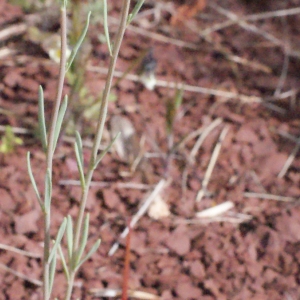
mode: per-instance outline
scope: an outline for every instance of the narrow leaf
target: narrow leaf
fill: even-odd
[[[76,136],[75,135],[76,141],[76,143],[78,147],[80,156],[80,160],[82,166],[83,164],[83,155],[82,148],[83,148],[82,144],[82,140],[79,132],[77,130],[75,134]]]
[[[39,130],[41,142],[42,142],[43,149],[46,153],[47,147],[47,136],[45,120],[44,101],[44,97],[43,90],[42,86],[39,86],[38,109],[38,114]]]
[[[92,247],[86,256],[77,264],[76,269],[77,271],[79,267],[86,261],[96,252],[100,245],[101,241],[99,238]]]
[[[52,290],[54,281],[56,268],[57,256],[56,251],[53,256],[53,259],[50,264],[49,277],[49,295],[50,295]]]
[[[176,110],[174,99],[168,99],[166,102],[166,130],[168,135],[172,133],[173,129],[174,122],[177,111]]]
[[[176,91],[175,98],[175,107],[177,111],[180,107],[182,103],[184,90],[182,87],[181,89],[177,89]]]
[[[89,25],[91,13],[90,11],[87,16],[87,20],[84,28],[79,38],[70,55],[70,57],[67,63],[66,70],[67,73],[69,69],[83,41],[86,35]]]
[[[60,255],[63,269],[67,280],[68,282],[70,278],[69,272],[65,258],[62,250],[61,245],[58,246],[58,251]]]
[[[66,235],[67,239],[68,257],[70,263],[72,259],[73,247],[73,225],[72,218],[69,214],[67,217],[67,222]]]
[[[144,3],[145,0],[139,0],[136,4],[132,12],[133,13],[131,13],[128,15],[127,24],[131,23],[134,18],[137,14]]]
[[[103,11],[104,15],[103,17],[104,25],[103,23],[105,35],[108,48],[111,57],[113,55],[112,53],[112,49],[111,45],[109,32],[108,25],[108,13],[107,4],[107,0],[104,0],[103,3]]]
[[[73,267],[77,268],[77,266],[81,258],[87,243],[88,236],[89,224],[89,214],[86,214],[86,215],[83,226],[83,230],[81,239],[79,247],[76,254],[76,257],[75,266]]]
[[[63,101],[59,110],[58,116],[55,128],[54,137],[53,150],[54,152],[57,144],[58,139],[61,129],[62,124],[65,114],[67,107],[68,102],[68,98],[69,97],[65,96]]]
[[[101,161],[102,159],[107,153],[111,148],[117,139],[120,135],[120,132],[116,134],[116,135],[110,143],[102,152],[96,159],[94,166],[94,169],[96,169],[98,165]]]
[[[47,169],[46,175],[45,178],[45,190],[44,203],[45,213],[49,214],[50,210],[51,201],[52,193],[52,178],[51,174],[50,169]]]
[[[34,190],[39,204],[42,210],[43,212],[44,210],[44,206],[37,187],[36,182],[33,175],[31,166],[30,157],[30,152],[27,152],[27,166],[28,172],[31,182],[32,185]]]
[[[80,180],[82,189],[86,188],[85,187],[85,183],[84,170],[83,161],[82,142],[80,135],[77,131],[76,134],[76,141],[74,145],[74,147],[76,158],[77,165],[80,177]]]
[[[57,237],[54,244],[53,248],[52,248],[48,259],[48,263],[52,263],[51,262],[53,258],[56,253],[58,246],[59,246],[65,231],[67,223],[67,218],[64,218],[64,219],[61,225],[57,234]]]

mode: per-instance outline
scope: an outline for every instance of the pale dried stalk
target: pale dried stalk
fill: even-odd
[[[297,198],[291,197],[282,196],[270,194],[265,193],[261,193],[245,192],[244,195],[245,197],[250,198],[258,198],[262,199],[278,201],[289,202],[293,202],[297,200]]]
[[[202,200],[207,191],[207,187],[209,183],[210,178],[212,174],[213,169],[215,165],[220,152],[222,143],[225,138],[226,135],[229,130],[229,128],[227,125],[222,131],[219,137],[219,139],[216,145],[212,154],[212,156],[206,171],[202,182],[202,186],[201,190],[197,193],[196,200],[198,202]]]
[[[0,249],[5,250],[19,254],[25,256],[33,258],[41,258],[42,256],[42,254],[34,253],[27,251],[16,248],[12,246],[6,245],[1,243],[0,245]]]
[[[136,214],[133,217],[130,223],[130,227],[133,228],[138,221],[147,211],[150,205],[161,192],[166,185],[166,181],[163,179],[161,179],[152,192],[147,198]],[[119,242],[115,242],[109,251],[108,255],[111,256],[115,253],[119,246]],[[129,232],[129,227],[127,226],[122,233],[121,232],[120,239],[121,239],[125,238]]]

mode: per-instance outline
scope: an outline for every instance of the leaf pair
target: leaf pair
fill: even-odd
[[[43,89],[40,85],[39,90],[39,101],[38,99],[39,105],[38,116],[40,137],[42,144],[44,152],[47,152],[48,146],[47,134],[47,130],[45,121],[44,100],[44,96]],[[56,147],[62,124],[65,114],[67,108],[68,100],[67,96],[65,96],[63,101],[59,110],[58,117],[55,126],[54,137],[53,146],[52,148],[54,153]]]
[[[110,38],[108,26],[108,15],[107,0],[103,0],[103,8],[104,13],[103,20],[104,30],[110,56],[114,55],[113,54],[112,51],[112,45],[110,41]],[[137,14],[142,6],[145,0],[138,0],[132,12],[132,13],[129,14],[127,20],[127,24],[131,23],[134,18]]]

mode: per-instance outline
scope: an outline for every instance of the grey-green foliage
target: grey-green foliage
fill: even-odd
[[[79,210],[74,222],[70,215],[64,218],[58,231],[53,244],[51,244],[50,230],[51,228],[51,206],[53,185],[52,174],[53,159],[55,150],[57,146],[63,123],[68,107],[68,97],[65,95],[62,102],[63,85],[66,73],[70,67],[86,35],[88,29],[91,16],[90,12],[88,13],[86,23],[80,36],[74,46],[68,61],[66,55],[67,44],[66,40],[67,32],[67,15],[66,10],[67,4],[67,0],[60,0],[61,6],[61,44],[60,71],[58,81],[57,98],[54,104],[54,108],[52,120],[47,127],[45,122],[44,95],[42,87],[39,88],[38,103],[39,107],[38,111],[39,135],[46,158],[46,165],[44,177],[44,191],[40,194],[31,166],[30,153],[27,154],[27,163],[29,176],[39,204],[43,213],[45,226],[44,231],[45,235],[44,242],[45,248],[43,262],[44,269],[43,296],[43,300],[47,300],[51,299],[56,269],[57,251],[60,255],[63,268],[68,284],[65,299],[67,300],[71,299],[72,291],[75,275],[80,266],[96,252],[101,242],[99,238],[87,251],[89,227],[89,214],[84,214],[90,184],[92,179],[93,173],[103,157],[107,153],[119,135],[115,137],[105,150],[98,154],[99,146],[102,138],[104,122],[106,117],[109,94],[112,85],[113,73],[126,26],[132,20],[139,10],[144,1],[138,1],[131,14],[129,15],[130,0],[123,0],[119,27],[114,42],[114,47],[111,46],[108,27],[107,6],[106,0],[102,3],[104,15],[104,30],[111,57],[106,85],[104,90],[103,97],[99,111],[99,116],[96,133],[89,164],[86,167],[84,163],[83,146],[82,139],[78,131],[75,135],[74,149],[82,191],[79,201]],[[62,245],[64,235],[66,238],[67,250],[65,255]]]

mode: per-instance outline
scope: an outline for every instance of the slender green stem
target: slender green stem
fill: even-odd
[[[110,60],[109,69],[107,77],[100,110],[96,133],[91,155],[88,172],[86,176],[86,187],[83,192],[81,197],[79,214],[76,225],[75,232],[75,237],[74,248],[77,249],[79,244],[81,230],[84,213],[90,184],[93,175],[94,167],[102,137],[107,112],[108,100],[109,95],[112,83],[115,66],[122,40],[125,32],[128,13],[129,12],[130,0],[124,0],[123,2],[121,14],[121,19],[117,34],[115,40],[113,50],[113,54]]]
[[[74,282],[75,276],[75,272],[71,272],[73,273],[71,274],[68,282],[66,296],[65,295],[65,300],[67,300],[71,299],[72,293]]]
[[[121,14],[121,18],[118,30],[115,38],[112,55],[110,59],[109,68],[102,100],[96,132],[96,134],[89,163],[89,167],[88,171],[86,175],[86,186],[82,191],[78,216],[76,221],[74,239],[73,257],[75,257],[75,254],[79,246],[85,209],[89,191],[90,185],[93,175],[96,159],[97,159],[98,151],[102,138],[105,121],[107,112],[108,100],[112,84],[113,76],[118,55],[126,27],[127,20],[129,12],[130,0],[123,0]],[[70,279],[68,283],[68,288],[65,300],[69,300],[71,296],[75,275],[75,271],[73,268],[70,273]]]
[[[67,21],[66,10],[63,6],[61,9],[61,55],[59,77],[55,105],[50,126],[49,134],[48,138],[47,157],[47,164],[46,169],[50,171],[50,175],[52,173],[52,169],[54,149],[54,145],[55,127],[57,122],[58,114],[61,102],[62,96],[65,73],[66,57],[67,42],[66,33],[67,26],[66,25]],[[44,218],[44,246],[43,269],[43,300],[49,300],[51,291],[50,290],[49,280],[50,270],[50,265],[48,261],[50,252],[50,232],[51,218],[50,209],[47,211],[45,211]]]

